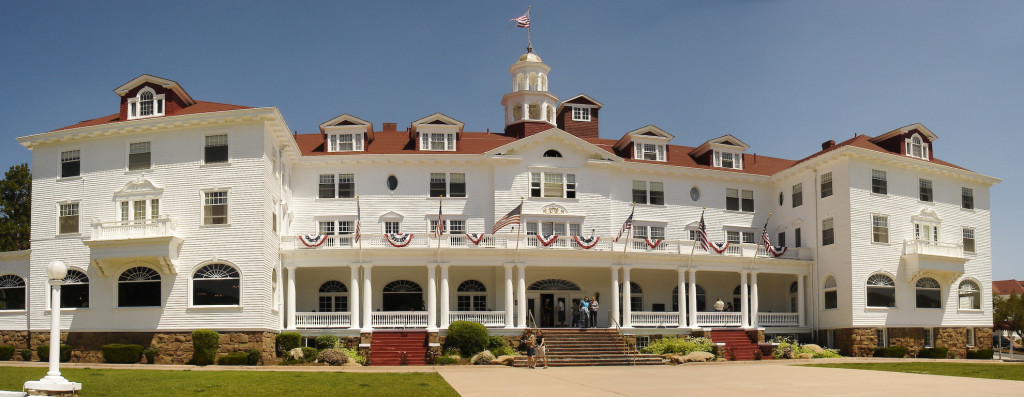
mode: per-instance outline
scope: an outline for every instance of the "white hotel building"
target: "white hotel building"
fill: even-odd
[[[937,159],[936,135],[918,123],[873,136],[861,135],[794,160],[753,155],[739,138],[729,135],[691,139],[692,133],[644,126],[612,140],[597,137],[601,103],[583,94],[561,102],[548,91],[548,66],[530,51],[512,64],[513,89],[503,97],[505,133],[467,132],[457,119],[436,112],[400,129],[393,123],[374,124],[346,113],[326,121],[313,133],[293,134],[276,108],[249,108],[194,100],[174,81],[143,74],[114,90],[121,100],[119,113],[18,139],[33,155],[31,250],[0,255],[0,342],[22,343],[48,330],[46,264],[59,259],[72,268],[64,288],[62,322],[69,339],[80,338],[82,346],[149,336],[155,340],[204,328],[265,339],[284,331],[354,337],[399,326],[442,333],[455,320],[480,321],[498,335],[521,333],[530,312],[542,328],[570,326],[572,299],[597,296],[600,302],[599,327],[614,327],[614,317],[627,335],[693,334],[714,327],[735,327],[813,339],[855,355],[869,355],[876,345],[947,346],[957,352],[992,344],[990,189],[998,180]],[[702,250],[694,240],[702,212],[710,241],[730,243],[722,254]],[[493,224],[522,202],[523,231],[510,227],[490,235]],[[788,247],[778,258],[764,249],[760,237],[765,221],[773,243]],[[614,239],[636,201],[630,238]],[[448,235],[433,237],[440,204]],[[386,233],[412,234],[405,247],[386,238]],[[592,248],[584,248],[573,236],[600,237]],[[719,297],[730,307],[720,313],[712,307]],[[547,246],[536,235],[559,236]],[[687,147],[669,143],[682,133]],[[478,244],[466,233],[487,233]],[[327,235],[305,242],[301,235]]]

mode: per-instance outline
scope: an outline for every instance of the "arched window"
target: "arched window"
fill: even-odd
[[[343,312],[348,311],[348,289],[341,281],[331,280],[322,284],[318,291],[318,312]]]
[[[920,135],[915,134],[906,141],[906,154],[909,156],[924,159],[928,159],[928,148],[927,144],[923,141]]]
[[[383,292],[383,309],[386,311],[398,311],[425,310],[425,303],[423,300],[423,290],[417,283],[407,280],[396,280],[385,285]]]
[[[234,268],[226,264],[214,263],[203,266],[193,274],[193,305],[197,306],[216,305],[238,305],[240,301],[240,281],[239,272]]]
[[[521,120],[523,117],[523,111],[521,106],[514,106],[512,110],[513,115],[512,116],[513,120],[516,121]]]
[[[741,302],[742,304],[741,295],[741,286],[737,285],[733,291],[733,311],[737,312],[741,312]],[[747,288],[748,306],[752,297],[750,293],[750,284],[748,284]],[[728,311],[728,308],[725,310]]]
[[[89,308],[89,280],[86,274],[78,270],[68,269],[67,274],[63,280],[63,284],[61,288],[61,308]]]
[[[161,306],[161,276],[154,270],[147,267],[133,267],[122,272],[118,279],[118,307],[138,307]]]
[[[643,292],[641,286],[634,282],[630,282],[630,307],[632,311],[643,311]],[[622,294],[623,286],[620,282],[619,287],[619,293]]]
[[[824,309],[834,309],[838,307],[837,286],[836,280],[833,276],[829,275],[825,280],[823,285],[824,293]]]
[[[532,291],[545,290],[572,291],[578,291],[582,289],[576,284],[567,280],[557,279],[545,279],[532,283],[527,289]]]
[[[541,105],[538,103],[530,103],[528,109],[528,119],[533,120],[542,120],[540,113],[541,113]]]
[[[941,308],[941,286],[934,278],[925,277],[920,279],[916,283],[916,308]]]
[[[959,309],[981,309],[981,290],[975,282],[970,280],[963,280],[959,286]]]
[[[128,98],[128,119],[132,119],[155,116],[162,116],[164,113],[164,94],[157,95],[152,88],[147,87],[140,90],[135,97]]]
[[[483,311],[487,310],[486,297],[486,288],[484,284],[476,280],[466,280],[459,285],[457,289],[457,311]]]
[[[704,311],[706,303],[706,295],[705,291],[703,287],[699,285],[696,286],[697,296],[697,311]],[[678,286],[673,288],[672,295],[672,302],[673,311],[679,312],[678,299],[679,293]]]
[[[551,150],[548,150],[543,153],[543,157],[555,158],[559,158],[563,157],[561,153],[558,151],[553,149],[549,149]]]
[[[867,306],[872,307],[895,307],[895,284],[889,276],[882,274],[875,274],[870,276],[867,282]]]
[[[22,277],[12,274],[0,275],[0,310],[25,310],[26,284]]]
[[[139,96],[140,112],[140,116],[149,116],[153,115],[154,111],[154,93],[151,91],[142,91]]]
[[[790,311],[792,313],[798,312],[798,295],[799,287],[798,283],[794,281],[790,285],[789,289]]]

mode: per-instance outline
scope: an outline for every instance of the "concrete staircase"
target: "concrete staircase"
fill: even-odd
[[[755,360],[760,351],[756,342],[752,341],[744,329],[712,329],[710,332],[710,339],[716,343],[725,343],[725,348],[721,356],[722,357],[730,360],[743,361]]]
[[[549,366],[556,367],[581,366],[642,365],[663,365],[664,361],[661,356],[649,354],[640,354],[635,351],[627,351],[622,337],[615,329],[594,329],[543,329],[548,355]],[[524,355],[517,356],[514,362],[515,367],[528,367],[528,358]],[[538,366],[543,366],[543,361],[538,357]]]
[[[428,333],[424,331],[373,331],[372,336],[369,355],[369,365],[376,366],[419,365],[426,365],[428,338]]]

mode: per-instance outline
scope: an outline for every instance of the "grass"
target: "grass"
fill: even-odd
[[[271,372],[239,371],[174,371],[119,369],[92,369],[62,368],[62,375],[70,380],[84,384],[81,396],[104,396],[127,395],[152,396],[260,396],[267,395],[300,396],[458,396],[457,392],[437,373],[355,373],[333,372]],[[0,390],[21,391],[25,381],[41,379],[45,375],[48,368],[0,367]]]
[[[844,363],[822,364],[809,364],[803,366],[883,371],[949,376],[969,377],[976,378],[1024,381],[1024,365],[1020,364],[955,363],[943,362],[908,362],[904,363]]]

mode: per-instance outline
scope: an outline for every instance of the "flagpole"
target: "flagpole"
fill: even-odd
[[[358,237],[357,235],[358,241],[358,255],[357,255],[359,263],[362,263],[362,245],[361,230],[358,230]],[[359,196],[356,196],[357,200],[357,227],[361,229],[361,210],[359,202]]]
[[[520,212],[517,232],[516,245],[514,253],[513,262],[514,266],[517,262],[519,248],[520,238],[522,230],[522,211],[521,207],[526,198],[522,197],[521,196]]]
[[[620,263],[624,265],[625,263],[626,253],[628,246],[630,242],[632,231],[632,219],[630,219],[630,223],[629,228],[627,232],[627,239],[624,245],[622,258]],[[631,218],[635,212],[635,206],[636,202],[632,202],[633,206],[631,212],[630,218]]]
[[[691,252],[687,266],[688,269],[692,267],[693,255],[695,251],[695,248],[698,243],[698,241],[694,241],[694,242],[691,248]],[[706,211],[706,207],[702,207],[702,210],[701,219],[703,219],[704,214]],[[699,234],[701,233],[698,229],[698,239],[700,238]]]
[[[750,265],[747,267],[752,270],[755,261],[757,257],[757,250],[756,248],[753,257],[750,262]],[[766,231],[767,225],[772,215],[771,211],[766,219],[762,234],[762,238]]]
[[[437,235],[437,247],[436,262],[440,264],[440,258],[441,244],[444,228],[442,216],[443,212],[442,210],[443,206],[443,195],[439,195],[439,213],[438,224],[436,225],[435,232],[439,227],[442,233]]]
[[[533,51],[532,47],[531,28],[530,26],[527,27],[528,31],[528,49],[527,47],[528,52],[532,52]],[[529,17],[530,11],[531,6],[528,6],[528,11],[526,15]]]

